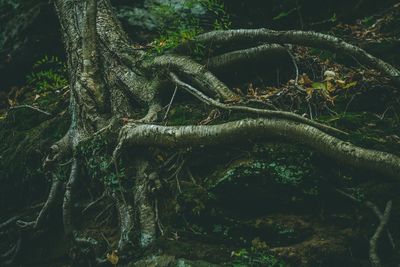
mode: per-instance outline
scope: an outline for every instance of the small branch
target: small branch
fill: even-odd
[[[366,201],[364,202],[345,192],[339,189],[335,189],[335,193],[336,192],[350,200],[358,204],[360,204],[372,210],[377,217],[379,221],[382,221],[383,217],[383,215],[380,211],[376,204],[373,203],[369,201]],[[393,237],[389,230],[390,229],[386,229],[387,236],[391,244],[393,249],[397,248],[396,247]]]
[[[383,266],[379,257],[377,253],[377,243],[382,234],[383,231],[386,227],[391,213],[392,205],[392,201],[388,201],[386,205],[385,210],[378,226],[373,236],[371,237],[370,242],[370,249],[369,251],[371,264],[375,267],[379,267]]]
[[[293,54],[288,48],[287,51],[287,52],[290,56],[292,60],[293,66],[294,66],[296,75],[295,80],[295,85],[297,88],[298,84],[299,76],[299,71],[295,56]]]
[[[29,208],[25,211],[20,214],[13,217],[0,224],[0,231],[4,228],[6,228],[14,223],[18,221],[18,219],[22,217],[43,206],[44,203],[39,203]]]
[[[8,111],[13,111],[19,109],[30,109],[37,112],[44,114],[48,116],[51,116],[51,113],[48,112],[36,107],[28,105],[20,105],[18,106],[14,106],[10,107]]]
[[[177,85],[176,85],[172,96],[170,101],[167,107],[167,111],[165,113],[163,120],[165,121],[167,118],[171,107],[175,98],[177,91]]]
[[[82,210],[82,214],[83,214],[89,210],[91,208],[101,201],[106,197],[106,193],[104,192],[101,196],[90,203]]]
[[[161,236],[165,235],[164,234],[164,232],[160,217],[159,217],[158,200],[156,197],[155,202],[155,219],[157,223],[159,231],[160,231]]]

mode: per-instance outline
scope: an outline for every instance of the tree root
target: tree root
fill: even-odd
[[[119,142],[114,152],[114,157],[118,156],[121,149],[127,145],[134,145],[145,146],[154,145],[159,146],[174,147],[208,145],[218,145],[229,144],[234,142],[259,138],[280,138],[284,140],[306,145],[325,155],[334,159],[343,164],[354,167],[376,172],[397,180],[399,180],[400,166],[400,158],[392,154],[378,151],[361,148],[327,134],[311,126],[295,122],[282,119],[245,119],[237,121],[229,122],[223,124],[208,126],[184,126],[170,127],[154,125],[146,125],[128,124],[121,128],[119,138]]]
[[[336,192],[350,200],[358,204],[361,204],[366,207],[372,210],[378,219],[379,220],[379,224],[374,234],[371,238],[369,243],[370,245],[369,252],[369,256],[372,266],[377,267],[383,266],[377,252],[377,243],[386,227],[386,233],[389,240],[394,250],[396,247],[393,238],[387,226],[391,211],[392,207],[392,201],[388,201],[386,205],[384,213],[381,213],[377,205],[369,201],[364,202],[341,190],[335,188],[335,192]]]
[[[283,46],[275,44],[265,44],[259,46],[241,50],[237,50],[232,52],[228,52],[211,58],[206,60],[206,64],[207,68],[213,71],[223,70],[226,67],[244,62],[250,62],[256,60],[264,59],[277,58],[288,56],[287,50]]]
[[[139,245],[144,248],[149,246],[155,240],[156,236],[156,217],[152,201],[149,197],[149,181],[152,178],[148,178],[154,175],[152,174],[148,175],[146,172],[149,167],[148,161],[142,160],[137,162],[136,180],[133,193],[134,197],[134,201],[136,209],[136,216],[138,220],[140,232]]]
[[[301,31],[277,31],[266,29],[236,29],[238,30],[214,31],[199,35],[196,39],[197,42],[206,43],[211,43],[214,45],[222,45],[227,43],[238,42],[252,43],[263,42],[282,44],[293,44],[332,50],[330,51],[346,54],[354,58],[361,63],[365,64],[380,71],[391,79],[396,85],[400,85],[400,71],[393,66],[380,59],[375,57],[358,47],[350,44],[336,37],[330,35],[313,32]]]
[[[289,119],[294,121],[303,123],[309,125],[326,132],[338,135],[347,135],[347,133],[335,128],[313,121],[301,116],[294,113],[282,111],[275,111],[263,109],[259,109],[246,106],[230,105],[225,104],[217,101],[205,95],[195,88],[188,84],[180,80],[174,73],[170,73],[171,79],[178,85],[197,98],[201,101],[209,105],[226,110],[240,111],[245,112],[261,115],[268,117],[273,117],[278,118]]]
[[[29,208],[25,211],[20,214],[17,215],[11,218],[0,224],[0,233],[2,233],[1,231],[6,228],[10,226],[13,226],[15,222],[17,222],[21,217],[26,215],[32,212],[37,209],[42,207],[45,204],[43,203],[39,203]]]
[[[79,166],[77,158],[73,158],[72,163],[70,175],[69,179],[66,185],[64,196],[63,204],[62,208],[63,212],[63,217],[64,229],[65,233],[67,236],[72,234],[75,228],[74,227],[73,216],[74,194],[76,187],[78,179],[78,172],[79,172],[78,168]]]
[[[238,96],[234,93],[222,82],[217,78],[203,66],[190,59],[186,57],[175,55],[163,55],[155,58],[148,67],[154,67],[156,66],[165,68],[166,67],[171,71],[175,71],[181,74],[186,78],[191,80],[203,90],[211,93],[216,94],[224,100],[229,101],[233,101],[238,99]]]
[[[388,201],[385,208],[383,215],[377,228],[373,236],[371,237],[370,242],[370,248],[369,253],[370,259],[372,266],[376,267],[380,267],[383,266],[379,257],[377,253],[377,243],[387,225],[391,213],[392,205],[392,201]]]
[[[0,255],[0,263],[2,266],[6,266],[13,265],[16,259],[16,258],[20,251],[22,242],[22,237],[20,232],[17,240],[14,246],[12,246],[9,250],[4,253]]]

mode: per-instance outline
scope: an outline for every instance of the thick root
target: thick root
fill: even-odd
[[[273,58],[282,58],[289,56],[287,50],[283,46],[275,44],[266,44],[247,49],[239,50],[219,55],[206,60],[206,64],[207,68],[213,71],[223,70],[224,68],[241,63],[246,62],[252,62],[256,60],[264,59],[265,60]]]
[[[231,101],[236,99],[239,97],[234,93],[222,82],[210,72],[203,66],[197,63],[189,58],[181,56],[173,55],[164,55],[162,56],[156,57],[148,67],[160,67],[167,68],[171,71],[175,71],[181,74],[186,78],[192,81],[203,90],[210,93],[218,95],[221,99]]]
[[[199,35],[196,39],[196,41],[204,43],[211,43],[214,45],[222,45],[228,43],[238,42],[253,43],[263,42],[281,44],[291,44],[321,48],[349,55],[360,62],[378,70],[389,77],[395,84],[400,85],[400,71],[393,66],[380,59],[375,57],[358,47],[350,44],[336,37],[330,35],[313,32],[301,31],[277,31],[266,29],[240,29],[236,30],[214,31]]]
[[[205,126],[186,126],[170,127],[154,125],[146,125],[128,124],[123,127],[120,132],[119,143],[113,154],[117,156],[119,152],[124,146],[131,145],[147,146],[151,145],[171,147],[197,146],[204,145],[221,145],[233,143],[239,141],[273,138],[279,138],[284,140],[306,145],[327,156],[336,160],[342,164],[366,170],[377,172],[386,176],[399,180],[400,166],[400,158],[392,154],[378,151],[361,148],[327,134],[314,127],[300,123],[281,119],[245,119],[241,120],[217,125]]]

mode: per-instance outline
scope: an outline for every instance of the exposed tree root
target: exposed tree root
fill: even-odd
[[[297,143],[306,145],[327,156],[332,158],[343,164],[354,167],[377,172],[395,179],[399,181],[400,165],[400,157],[383,152],[361,148],[327,134],[311,126],[282,119],[244,119],[237,121],[222,124],[209,126],[190,126],[170,127],[154,125],[146,125],[128,124],[123,127],[120,132],[119,143],[114,152],[114,156],[118,156],[119,152],[122,148],[131,145],[149,145],[173,147],[209,145],[221,145],[258,138],[279,138]]]
[[[43,227],[44,223],[49,215],[49,214],[60,202],[62,195],[64,191],[63,188],[64,184],[59,178],[55,177],[53,177],[53,179],[49,194],[45,203],[39,213],[35,221],[31,222],[17,221],[17,225],[18,225],[23,228],[29,227],[38,228]]]
[[[346,135],[347,133],[335,128],[313,121],[301,116],[294,113],[282,111],[276,111],[264,109],[259,109],[246,106],[232,105],[228,105],[217,101],[213,99],[208,97],[195,88],[188,84],[180,80],[174,73],[170,73],[172,80],[178,85],[194,96],[201,101],[209,105],[226,110],[240,111],[245,112],[271,117],[287,119],[303,123],[314,127],[326,132],[331,133],[338,135]]]
[[[67,236],[72,234],[75,228],[74,226],[73,217],[74,198],[78,179],[79,172],[78,167],[79,166],[78,161],[75,157],[72,162],[70,175],[65,190],[63,203],[62,207],[63,213],[63,217],[64,229],[65,233]]]
[[[167,67],[168,70],[178,72],[186,78],[192,81],[197,85],[203,90],[216,94],[224,100],[230,101],[238,99],[238,96],[234,93],[223,83],[217,78],[209,71],[205,67],[186,57],[174,55],[163,55],[155,58],[151,63],[151,67]]]
[[[195,41],[205,43],[209,43],[215,45],[221,45],[229,43],[237,42],[252,43],[263,42],[281,44],[292,44],[327,49],[336,52],[346,54],[353,57],[361,63],[365,64],[378,70],[389,77],[396,85],[400,85],[400,71],[393,66],[380,59],[375,57],[358,47],[350,44],[336,37],[330,35],[313,32],[301,31],[277,31],[266,29],[239,29],[237,30],[215,31],[206,33],[198,36]]]
[[[118,214],[120,233],[118,244],[118,250],[123,253],[134,247],[133,240],[135,221],[134,210],[135,210],[130,201],[125,200],[124,196],[120,193],[115,193],[113,197],[117,208]]]
[[[223,70],[224,68],[241,63],[246,63],[261,59],[280,58],[288,57],[287,50],[283,46],[275,44],[266,44],[247,49],[232,51],[234,52],[229,52],[207,59],[205,63],[206,63],[207,68],[213,71]]]
[[[150,198],[149,185],[149,174],[147,174],[148,169],[150,165],[145,161],[138,162],[137,171],[136,181],[133,194],[134,198],[139,226],[140,232],[139,243],[141,247],[146,247],[155,241],[156,235],[156,219],[154,207]]]

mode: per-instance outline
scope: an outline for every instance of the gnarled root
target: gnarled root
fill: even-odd
[[[120,130],[119,142],[113,154],[117,156],[119,152],[125,145],[132,145],[145,146],[151,145],[171,147],[177,147],[207,145],[220,145],[232,143],[241,140],[241,141],[254,139],[279,138],[284,140],[306,145],[325,155],[334,159],[343,164],[350,166],[380,173],[384,175],[398,180],[400,171],[400,158],[392,154],[378,151],[361,148],[327,134],[314,127],[300,123],[281,119],[245,119],[237,121],[229,122],[223,124],[207,126],[186,126],[170,127],[154,125],[147,125],[127,124]]]
[[[245,43],[257,43],[261,42],[281,44],[293,44],[305,46],[314,47],[331,50],[331,51],[346,54],[354,58],[360,62],[378,70],[389,77],[395,84],[400,85],[400,71],[393,66],[380,59],[375,57],[358,47],[350,44],[336,37],[330,35],[313,32],[301,31],[277,31],[266,29],[236,29],[238,30],[214,31],[199,35],[196,39],[197,42],[206,43],[211,43],[214,45],[221,45],[234,42]]]
[[[206,60],[206,64],[207,68],[213,71],[223,70],[224,68],[241,63],[245,63],[252,62],[262,59],[279,58],[289,57],[287,50],[283,46],[275,44],[265,44],[259,46],[246,49],[238,50],[218,55]]]
[[[137,165],[137,171],[135,184],[134,191],[134,201],[139,225],[140,233],[139,242],[140,246],[144,248],[148,246],[155,241],[156,235],[156,218],[153,204],[150,198],[149,186],[149,176],[154,175],[152,174],[148,175],[146,172],[149,165],[147,161],[139,161]]]
[[[113,193],[113,197],[118,213],[119,225],[120,231],[120,235],[118,243],[118,252],[127,252],[128,250],[133,248],[134,244],[132,242],[134,233],[135,219],[134,212],[134,208],[124,197],[121,192]]]
[[[159,67],[168,68],[168,70],[177,72],[177,73],[181,74],[186,78],[192,81],[204,91],[217,95],[224,100],[235,100],[239,97],[234,93],[222,82],[203,66],[194,61],[189,58],[181,56],[175,55],[165,55],[156,57],[148,67]]]

